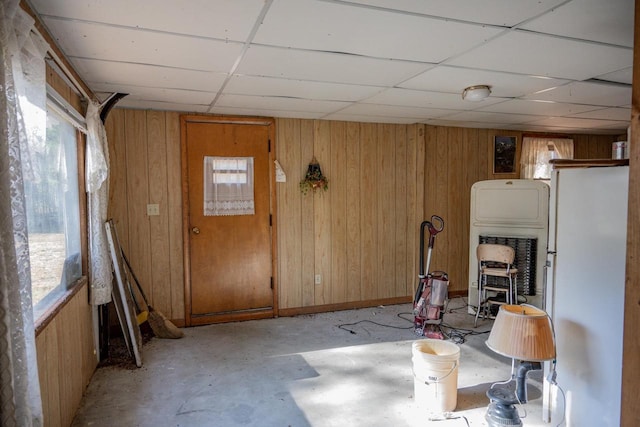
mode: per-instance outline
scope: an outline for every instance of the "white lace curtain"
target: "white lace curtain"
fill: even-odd
[[[108,189],[108,177],[109,163],[106,133],[100,117],[100,105],[90,102],[87,109],[86,121],[88,131],[86,149],[86,190],[88,194],[88,206],[90,284],[91,288],[90,297],[92,305],[106,304],[111,301],[112,281],[112,270],[104,225],[107,219]]]
[[[548,162],[552,159],[572,159],[574,155],[573,143],[573,139],[549,138],[542,138],[524,137],[521,152],[521,178],[526,179],[549,179],[551,172],[551,166]]]
[[[0,426],[42,426],[42,409],[38,377],[32,302],[26,213],[23,186],[23,173],[29,173],[27,141],[36,145],[46,127],[46,95],[45,82],[44,43],[31,32],[33,21],[19,6],[19,0],[0,0],[0,61],[2,68],[0,75],[0,186],[0,290]]]
[[[206,156],[204,162],[204,216],[213,216],[250,215],[255,214],[254,195],[253,157],[220,157]]]

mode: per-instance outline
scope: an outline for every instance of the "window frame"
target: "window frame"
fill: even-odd
[[[67,88],[65,97],[53,85],[47,84],[47,108],[53,107],[57,114],[74,126],[76,143],[78,184],[79,217],[81,268],[81,276],[63,291],[58,293],[54,300],[38,317],[34,317],[35,333],[37,337],[63,308],[83,286],[88,286],[88,256],[87,203],[85,180],[86,135],[78,129],[77,115],[85,114],[77,110],[72,104],[81,105],[79,97],[66,86],[59,76],[50,70],[48,66],[47,81],[59,79],[57,86],[61,89]],[[50,104],[51,94],[55,100],[54,106]],[[72,109],[76,114],[69,114]],[[65,108],[60,108],[61,103]]]

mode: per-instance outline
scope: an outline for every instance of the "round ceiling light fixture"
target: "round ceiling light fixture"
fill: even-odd
[[[463,90],[462,95],[463,100],[472,101],[480,101],[486,99],[490,95],[491,91],[489,85],[477,85],[468,87]]]

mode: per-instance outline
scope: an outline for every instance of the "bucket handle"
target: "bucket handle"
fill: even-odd
[[[457,360],[453,362],[453,366],[449,372],[445,375],[442,377],[428,377],[428,380],[432,380],[430,381],[424,381],[424,385],[436,384],[441,382],[445,379],[452,374],[457,367],[458,366],[458,362]],[[415,373],[415,370],[413,370],[414,379],[415,378],[422,380],[420,377],[419,379]]]

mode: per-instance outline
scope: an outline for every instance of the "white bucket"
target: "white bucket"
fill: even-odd
[[[447,341],[432,339],[416,340],[412,346],[414,381],[414,395],[415,401],[419,408],[435,414],[440,414],[454,411],[457,404],[457,384],[460,349],[458,345]]]

